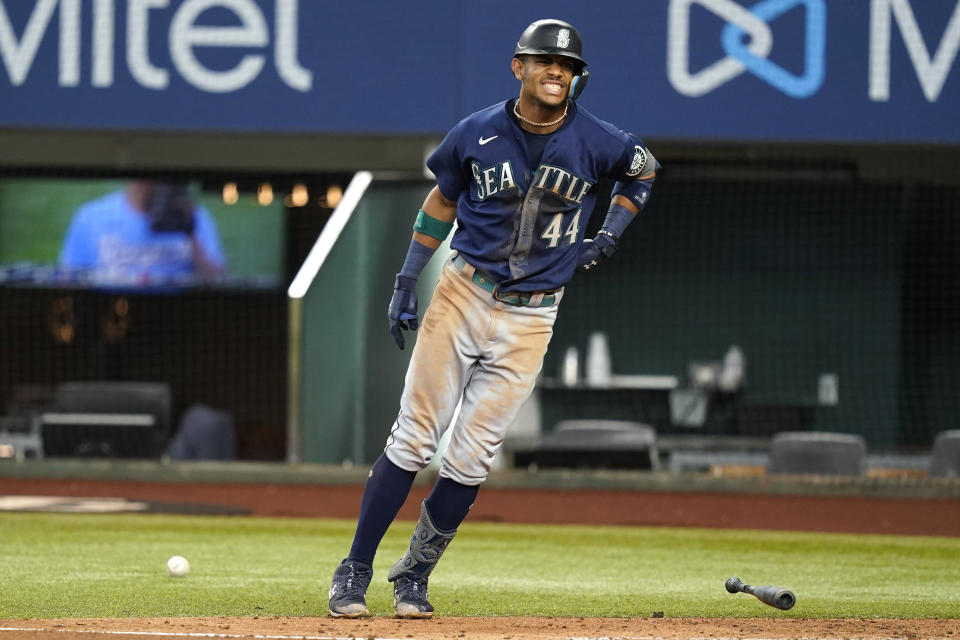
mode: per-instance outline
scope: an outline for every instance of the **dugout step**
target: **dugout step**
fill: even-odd
[[[513,454],[514,466],[525,467],[536,465],[540,467],[660,470],[660,464],[656,430],[645,423],[611,420],[565,420],[558,423],[552,432],[542,437],[536,446],[514,449]]]
[[[668,461],[669,471],[673,473],[692,472],[709,472],[718,466],[741,467],[765,467],[769,458],[770,437],[725,435],[691,434],[687,435],[663,435],[658,437],[658,447],[662,456]]]

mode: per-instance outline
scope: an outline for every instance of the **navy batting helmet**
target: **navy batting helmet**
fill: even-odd
[[[560,55],[576,59],[583,66],[588,65],[582,57],[582,42],[581,37],[577,29],[565,21],[554,19],[542,19],[534,22],[528,26],[521,36],[516,46],[514,55],[532,54],[547,55]]]

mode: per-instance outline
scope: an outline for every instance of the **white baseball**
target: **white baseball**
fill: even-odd
[[[189,571],[189,563],[183,556],[175,555],[168,559],[166,566],[169,574],[174,577],[183,577],[187,575]]]

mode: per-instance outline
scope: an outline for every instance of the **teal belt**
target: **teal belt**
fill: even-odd
[[[495,300],[514,306],[532,306],[539,307],[554,306],[557,297],[554,292],[544,293],[542,298],[538,304],[530,304],[537,292],[512,292],[506,293],[498,291],[498,283],[489,276],[475,269],[472,277],[472,281],[492,294]],[[453,263],[461,272],[467,267],[468,263],[459,253],[453,258]]]

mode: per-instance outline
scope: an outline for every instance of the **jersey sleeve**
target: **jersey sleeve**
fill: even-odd
[[[647,164],[649,154],[643,141],[635,135],[621,131],[618,142],[620,153],[618,160],[614,163],[611,177],[620,182],[629,182],[635,180],[643,174],[649,173],[644,168]]]
[[[649,198],[655,177],[651,175],[659,168],[659,164],[646,147],[642,140],[632,134],[617,130],[615,149],[619,147],[620,153],[618,158],[613,165],[611,175],[616,181],[610,196],[622,195],[628,199],[641,210],[645,207]]]
[[[460,151],[463,125],[462,122],[449,131],[441,143],[427,159],[427,166],[435,176],[440,193],[449,200],[456,202],[461,192],[468,188],[469,180]]]

